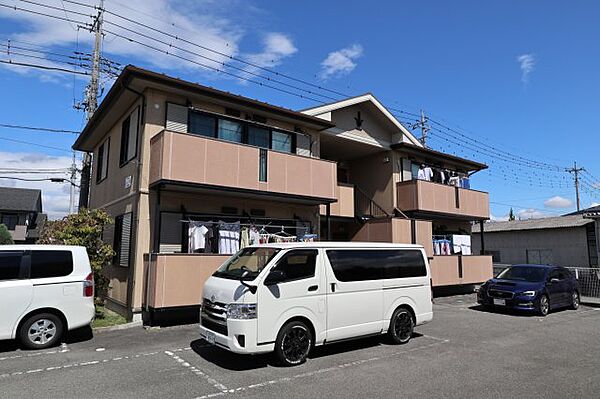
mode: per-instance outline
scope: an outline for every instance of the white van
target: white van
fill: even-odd
[[[44,245],[2,245],[0,249],[0,339],[17,339],[25,346],[32,349],[42,349],[57,344],[65,331],[89,325],[95,315],[94,300],[94,281],[86,249],[78,246]]]
[[[398,244],[317,242],[311,243],[269,244],[244,248],[226,262],[205,282],[200,317],[200,334],[207,341],[232,352],[253,354],[275,351],[278,358],[285,366],[303,363],[312,347],[352,338],[383,334],[388,334],[394,343],[407,343],[411,337],[414,327],[432,320],[432,299],[428,261],[422,246]]]

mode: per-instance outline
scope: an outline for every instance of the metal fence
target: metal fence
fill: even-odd
[[[575,276],[579,283],[581,292],[580,293],[582,301],[587,302],[600,303],[600,268],[580,267],[567,267]]]
[[[583,302],[600,304],[600,268],[580,267],[567,267],[573,274],[579,282],[581,293],[580,291],[581,301]],[[511,266],[510,264],[501,264],[495,263],[493,266],[493,274],[496,276],[505,269]]]

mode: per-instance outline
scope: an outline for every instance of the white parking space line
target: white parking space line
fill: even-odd
[[[224,385],[219,382],[188,362],[183,359],[177,355],[172,351],[164,351],[165,354],[173,359],[177,362],[183,367],[188,369],[196,375],[201,377],[208,381],[211,384],[222,392],[227,392],[229,389]]]
[[[193,399],[205,399],[238,393],[250,390],[296,380],[300,379],[309,378],[314,376],[364,364],[386,359],[397,356],[442,345],[451,341],[450,340],[435,337],[427,336],[423,336],[435,340],[436,342],[429,344],[406,350],[398,351],[388,354],[354,361],[345,363],[330,367],[319,369],[315,371],[308,372],[295,375],[248,385],[211,394],[199,396]]]
[[[63,343],[60,347],[54,350],[42,352],[29,353],[21,355],[15,355],[3,357],[0,357],[0,361],[16,359],[23,358],[35,357],[44,355],[48,355],[65,353],[70,351],[67,346],[67,344]]]
[[[23,375],[33,374],[43,372],[47,372],[66,369],[82,367],[121,361],[131,359],[135,359],[143,357],[155,355],[160,353],[160,351],[156,351],[154,352],[144,353],[99,360],[95,360],[64,365],[43,368],[0,374],[0,380],[3,379],[16,376]]]

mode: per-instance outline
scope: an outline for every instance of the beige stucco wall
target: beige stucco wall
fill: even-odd
[[[491,256],[484,256],[476,255],[468,256],[452,255],[450,256],[434,256],[430,263],[432,279],[432,283],[434,287],[466,284],[471,284],[482,283],[493,277],[493,268]],[[460,277],[459,268],[459,261],[462,257],[462,278]]]
[[[332,111],[331,114],[331,119],[336,125],[336,130],[340,131],[344,131],[351,134],[356,137],[363,138],[369,141],[373,140],[382,146],[387,147],[392,143],[393,135],[398,132],[392,128],[390,121],[386,121],[385,117],[371,104],[365,102],[348,107]],[[359,110],[361,112],[362,126],[361,130],[357,129],[355,118]]]

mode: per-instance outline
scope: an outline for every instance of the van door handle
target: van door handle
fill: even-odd
[[[331,291],[334,292],[335,292],[336,285],[335,283],[331,283]]]
[[[308,289],[308,291],[315,291],[319,288],[318,287],[317,285],[312,285],[314,286],[310,286]]]

